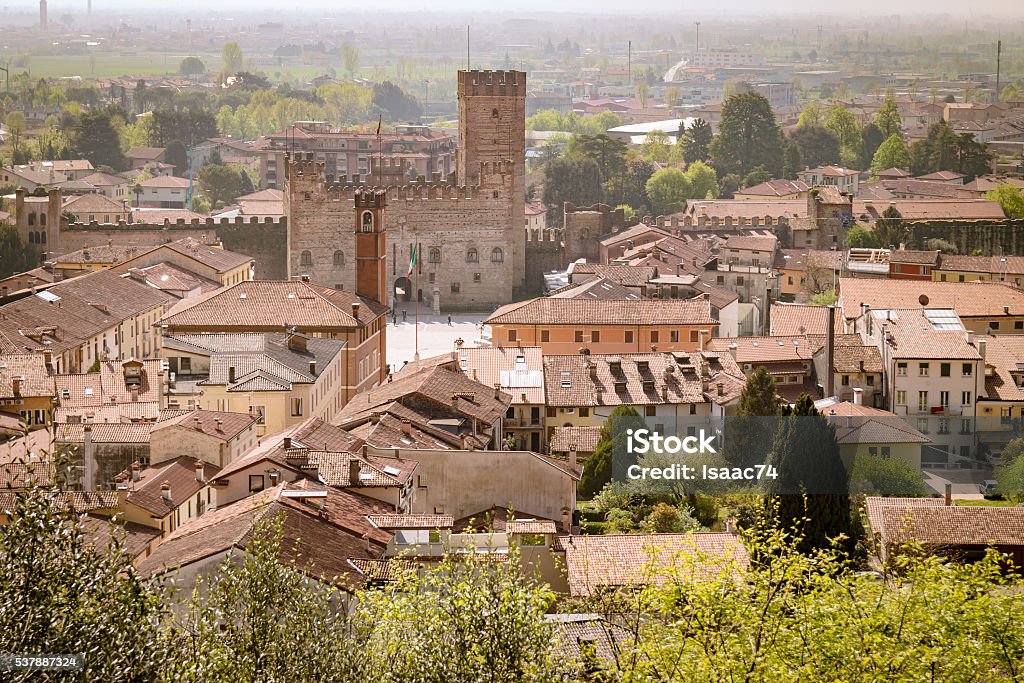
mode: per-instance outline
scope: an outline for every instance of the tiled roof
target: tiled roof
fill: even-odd
[[[94,423],[110,423],[148,421],[156,420],[161,416],[162,412],[158,401],[147,401],[143,402],[119,403],[98,406],[85,406],[57,407],[54,411],[53,423],[87,422]]]
[[[818,306],[803,304],[772,302],[770,308],[769,323],[771,336],[798,336],[806,334],[826,334],[828,325],[828,308],[824,306]],[[843,330],[843,318],[841,310],[836,310],[834,327],[837,334]]]
[[[649,405],[704,403],[701,378],[696,372],[684,372],[670,353],[637,353],[639,354],[550,355],[544,357],[545,394],[548,406],[574,407],[585,406]]]
[[[565,562],[571,594],[575,596],[590,595],[604,587],[612,587],[664,583],[674,572],[685,571],[693,578],[713,578],[724,573],[730,575],[746,569],[749,564],[749,554],[737,534],[706,532],[702,533],[557,536],[555,548],[565,551]]]
[[[605,237],[601,241],[602,246],[609,247],[632,240],[636,241],[641,238],[652,238],[648,241],[671,235],[666,231],[657,227],[644,224],[640,224]]]
[[[52,492],[46,491],[34,495],[42,495],[48,498],[56,509],[63,510],[70,509],[75,512],[81,513],[95,510],[116,511],[118,504],[118,495],[116,491],[79,492],[75,491]],[[9,513],[17,508],[17,499],[20,494],[13,492],[0,492],[0,512]]]
[[[137,396],[133,396],[129,385],[125,379],[123,363],[115,361],[102,361],[99,373],[64,374],[55,376],[56,393],[62,408],[100,407],[115,404],[157,403],[161,400],[159,375],[162,373],[161,360],[142,360],[137,362],[142,364],[141,376]]]
[[[956,360],[978,360],[980,356],[975,344],[968,342],[966,332],[962,326],[958,329],[936,329],[926,316],[926,311],[922,309],[873,311],[874,324],[879,326],[886,325],[889,333],[888,352],[890,358]]]
[[[995,282],[952,282],[896,280],[845,277],[840,279],[840,301],[845,319],[859,318],[863,302],[875,309],[908,309],[922,307],[921,296],[927,297],[927,308],[953,308],[960,317],[995,317],[1004,315],[1004,306],[1009,306],[1010,315],[1019,316],[1024,315],[1024,291],[1009,283]]]
[[[139,183],[143,188],[156,188],[185,189],[190,186],[190,181],[185,178],[180,178],[172,176],[157,175]]]
[[[569,299],[582,298],[600,300],[640,300],[640,294],[606,278],[594,277],[576,284],[571,284],[548,293],[548,297]]]
[[[516,518],[507,522],[506,527],[507,534],[556,534],[558,530],[555,522],[551,520],[525,519]]]
[[[320,480],[327,485],[341,488],[358,487],[378,487],[389,488],[402,486],[412,475],[418,463],[407,459],[397,459],[363,458],[349,452],[332,452],[311,450],[302,452],[301,457],[309,465],[315,467]],[[359,476],[357,482],[351,479],[351,464],[354,460],[359,466]]]
[[[133,147],[128,150],[126,156],[131,159],[143,159],[156,160],[166,152],[166,148],[160,147]]]
[[[882,507],[880,531],[883,543],[887,545],[897,545],[905,543],[918,543],[929,547],[987,546],[991,545],[1008,546],[1024,546],[1024,508],[1016,507],[958,506],[917,506],[901,507],[890,505]]]
[[[348,433],[366,443],[379,448],[452,449],[467,447],[486,448],[486,439],[479,435],[475,436],[462,429],[460,434],[454,434],[441,428],[430,425],[431,415],[410,409],[397,402],[393,402],[378,409],[375,413],[360,415],[355,422],[350,421],[345,423],[345,428]]]
[[[775,249],[778,243],[778,239],[774,236],[742,235],[733,235],[726,238],[722,244],[722,249],[734,249],[772,253]]]
[[[847,177],[859,175],[861,172],[857,170],[839,167],[830,165],[825,166],[798,172],[799,175],[822,175],[828,177]]]
[[[179,427],[200,432],[208,436],[224,441],[229,441],[254,424],[256,418],[247,413],[200,410],[192,410],[178,416],[156,423],[151,430],[156,431]]]
[[[607,265],[592,264],[573,264],[569,280],[575,283],[580,276],[594,276],[602,278],[629,288],[642,288],[657,274],[657,268],[653,266]]]
[[[879,350],[876,346],[864,344],[860,336],[855,334],[836,334],[834,344],[834,353],[833,368],[836,373],[882,373],[884,368]]]
[[[83,177],[81,180],[97,187],[106,187],[124,185],[128,184],[128,180],[122,177],[101,172],[96,172]]]
[[[462,373],[486,386],[500,385],[502,391],[512,396],[512,403],[541,404],[545,403],[544,392],[544,366],[541,348],[532,347],[468,348],[464,347],[455,352],[458,359],[456,366]]]
[[[197,297],[179,302],[162,321],[171,328],[206,328],[224,332],[268,331],[281,329],[284,324],[296,327],[301,331],[329,329],[348,329],[367,325],[385,313],[387,307],[360,297],[348,291],[337,290],[306,282],[296,281],[265,281],[244,281],[206,296]],[[358,323],[353,316],[353,304],[359,304]]]
[[[121,473],[127,476],[122,483],[130,489],[126,500],[158,517],[164,517],[183,504],[208,484],[209,480],[213,479],[219,468],[189,456],[180,456],[172,460],[166,461],[142,470],[138,481],[131,481],[131,474]],[[162,486],[165,482],[170,485],[170,501],[162,497]],[[203,482],[196,479],[196,466],[200,462],[203,467]]]
[[[892,206],[898,210],[904,220],[968,219],[1005,219],[1005,214],[998,203],[986,200],[972,199],[900,199],[876,202],[858,199],[854,201],[854,216],[868,215],[870,221],[877,220],[885,210]]]
[[[794,194],[798,194],[809,190],[810,186],[802,180],[797,180],[775,179],[736,191],[736,194],[741,195],[773,197],[781,197]]]
[[[0,463],[0,489],[23,489],[37,487],[46,487],[54,484],[55,468],[52,462],[35,460],[30,462],[19,461]]]
[[[550,451],[554,453],[568,452],[575,448],[580,453],[593,453],[600,439],[601,426],[565,426],[555,428],[549,444]]]
[[[160,290],[169,292],[177,296],[187,296],[192,293],[197,293],[211,292],[221,287],[220,283],[200,276],[192,272],[168,262],[164,262],[140,269],[136,272],[145,279],[146,283]]]
[[[131,557],[135,558],[145,552],[152,542],[160,537],[163,532],[158,528],[133,522],[128,522],[112,517],[90,513],[81,516],[80,524],[83,536],[90,545],[100,552],[106,552],[116,539]]]
[[[541,298],[499,307],[484,323],[494,325],[540,324],[545,325],[713,325],[718,323],[710,316],[710,303],[702,298],[689,300],[598,301],[581,299],[561,299]]]
[[[804,335],[789,335],[784,336],[749,337],[727,338],[716,338],[711,340],[713,348],[720,353],[731,353],[732,344],[736,345],[735,361],[740,364],[752,363],[759,364],[811,360],[814,350]]]
[[[52,397],[54,393],[54,381],[46,367],[42,354],[6,354],[0,355],[0,397],[9,398],[14,398],[14,378],[21,378],[18,396],[29,397]]]
[[[886,414],[875,416],[856,415],[838,416],[831,420],[834,426],[837,442],[841,444],[881,444],[926,443],[931,441],[928,437],[894,414]],[[827,415],[831,412],[827,407],[823,412]],[[853,412],[840,409],[839,412]]]
[[[328,487],[318,486],[280,485],[205,514],[197,520],[180,527],[159,545],[153,553],[139,563],[140,572],[146,577],[190,564],[234,548],[246,548],[252,541],[253,526],[261,520],[281,515],[283,537],[278,558],[281,563],[296,567],[315,577],[349,588],[362,584],[365,578],[350,564],[350,560],[372,560],[381,558],[390,535],[376,528],[365,519],[368,514],[388,514],[394,508],[381,502]],[[321,508],[314,503],[283,496],[281,491],[286,490],[327,490],[326,504]]]
[[[186,238],[162,245],[168,249],[204,264],[221,273],[252,263],[252,257],[242,254],[226,250],[222,248],[210,246],[194,238]]]
[[[138,247],[123,245],[112,245],[99,245],[88,247],[56,257],[54,260],[58,267],[74,264],[113,264],[124,260],[138,251]]]
[[[383,529],[451,529],[454,523],[454,518],[450,515],[440,514],[436,515],[428,514],[391,514],[387,515],[368,515],[367,519],[374,525]]]
[[[1019,386],[1017,378],[1021,376],[1024,360],[1024,335],[980,335],[975,337],[976,344],[983,340],[986,346],[985,361],[986,370],[985,383],[985,391],[979,400],[1024,401],[1024,387]]]
[[[988,274],[1014,274],[1024,272],[1024,256],[984,256],[950,255],[943,254],[936,270],[940,272],[947,271],[974,272]]]
[[[126,214],[128,210],[126,204],[110,198],[102,194],[91,193],[72,197],[65,200],[61,209],[76,214],[81,221],[89,221],[88,214]],[[98,221],[103,216],[97,216]]]
[[[941,252],[937,250],[928,251],[916,250],[895,249],[890,251],[889,256],[889,262],[894,263],[928,265],[935,266],[941,257]]]
[[[90,423],[91,431],[91,439],[93,443],[120,444],[148,444],[150,440],[150,433],[154,423],[149,422],[127,423],[111,423]],[[77,423],[55,424],[55,440],[62,443],[79,444],[84,442],[85,424]]]

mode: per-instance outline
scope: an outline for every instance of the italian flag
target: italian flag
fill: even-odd
[[[417,262],[418,258],[417,249],[415,244],[412,249],[411,259],[409,265],[406,277],[409,278],[413,273],[415,269]]]

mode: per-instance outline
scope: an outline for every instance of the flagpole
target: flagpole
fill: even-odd
[[[415,290],[414,294],[415,300],[415,347],[414,360],[420,360],[418,341],[419,323],[418,318],[420,291],[418,286],[419,282],[419,253],[418,244],[414,244],[414,252],[416,259],[414,266],[415,270]]]

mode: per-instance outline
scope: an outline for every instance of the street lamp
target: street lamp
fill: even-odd
[[[421,116],[421,120],[428,115],[429,97],[429,86],[430,82],[429,79],[424,79],[424,88],[425,92],[423,104],[423,111]]]

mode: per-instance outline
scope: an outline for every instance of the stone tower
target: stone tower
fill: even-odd
[[[385,191],[371,191],[356,192],[354,199],[356,278],[356,292],[359,296],[388,305],[388,283],[387,279],[385,209],[387,200]]]
[[[48,27],[47,4],[47,0],[40,0],[39,7],[39,18],[40,28],[44,30]]]
[[[513,249],[513,267],[514,287],[521,291],[525,283],[525,253],[522,233],[525,229],[525,129],[526,73],[521,71],[458,71],[458,101],[459,135],[456,162],[457,185],[483,185],[481,175],[481,163],[507,161],[512,163],[513,178],[509,208],[511,212],[508,220],[514,231],[509,237],[517,247]]]

